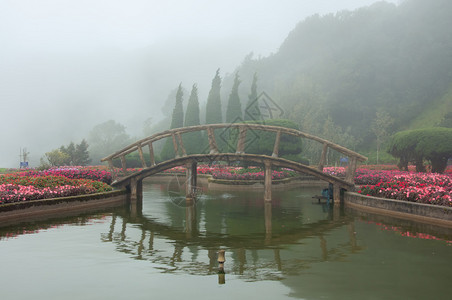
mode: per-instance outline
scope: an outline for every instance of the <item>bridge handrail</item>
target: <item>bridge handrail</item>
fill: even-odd
[[[161,132],[139,140],[108,156],[101,159],[102,162],[107,161],[124,156],[133,152],[138,151],[144,146],[152,147],[152,143],[161,139],[178,135],[195,131],[199,131],[212,129],[233,128],[241,128],[266,131],[284,134],[310,139],[318,142],[324,145],[324,153],[327,147],[331,148],[349,157],[355,158],[359,161],[366,161],[367,157],[341,146],[324,139],[302,132],[298,130],[284,127],[258,124],[236,123],[231,124],[211,124],[192,126],[172,129]]]

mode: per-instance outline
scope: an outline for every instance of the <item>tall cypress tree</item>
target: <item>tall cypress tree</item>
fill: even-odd
[[[176,95],[176,99],[175,106],[172,113],[172,118],[171,125],[170,129],[183,127],[184,122],[183,101],[183,92],[181,84],[180,84],[177,91]]]
[[[244,119],[247,121],[258,121],[262,119],[261,113],[259,108],[259,104],[257,100],[258,95],[257,94],[257,73],[254,73],[253,79],[251,87],[251,92],[248,97],[248,101],[245,108]]]
[[[236,73],[233,86],[228,100],[228,104],[226,114],[226,122],[230,123],[235,121],[238,118],[242,119],[241,118],[242,114],[241,104],[238,92],[238,88],[240,84],[238,73]]]
[[[176,99],[175,106],[172,113],[172,117],[170,129],[178,128],[183,127],[184,122],[183,101],[183,92],[181,84],[180,84],[177,91],[176,95]],[[162,150],[161,155],[161,159],[165,161],[166,160],[171,159],[175,157],[174,148],[172,138],[167,138],[165,145]]]
[[[196,84],[194,84],[191,91],[190,97],[188,101],[187,108],[185,116],[184,126],[191,126],[200,125],[200,113],[198,97],[198,90]],[[191,154],[200,153],[203,151],[203,140],[202,135],[200,131],[195,132],[187,133],[183,135],[183,140],[184,144],[187,154]]]
[[[207,101],[206,108],[206,124],[211,124],[222,123],[222,116],[221,99],[220,95],[221,83],[221,79],[219,75],[220,69],[217,69],[216,74],[212,81],[211,89],[210,89]]]

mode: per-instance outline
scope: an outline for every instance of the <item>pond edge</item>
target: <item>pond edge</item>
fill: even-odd
[[[358,193],[346,191],[344,194],[344,205],[355,209],[368,211],[376,214],[393,216],[398,218],[407,219],[415,221],[443,226],[452,227],[452,207],[449,207],[398,200],[362,195]]]
[[[76,196],[54,198],[40,199],[36,200],[10,203],[0,205],[0,226],[3,226],[20,222],[33,220],[37,218],[76,214],[90,210],[102,209],[106,208],[115,207],[125,204],[127,200],[127,190],[115,190],[114,191]]]

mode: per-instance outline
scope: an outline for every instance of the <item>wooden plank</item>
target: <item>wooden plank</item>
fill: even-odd
[[[139,155],[142,165],[143,168],[147,168],[146,162],[145,162],[142,149],[141,145],[139,146],[138,147],[138,151]]]
[[[150,162],[151,166],[152,166],[156,165],[155,160],[155,158],[153,146],[151,141],[149,144],[148,142],[148,146],[150,155]]]
[[[243,154],[245,146],[247,129],[245,126],[241,126],[240,128],[239,126],[239,134],[238,141],[236,149],[236,153],[239,154]]]
[[[354,183],[354,178],[357,166],[357,158],[355,157],[350,157],[349,165],[347,169],[345,180],[346,181],[352,183]]]
[[[209,145],[210,149],[210,154],[215,154],[219,153],[218,147],[216,143],[214,132],[214,131],[212,127],[208,127],[207,129]]]
[[[272,156],[273,157],[278,157],[279,153],[280,140],[281,134],[281,130],[279,130],[276,135],[275,140]]]

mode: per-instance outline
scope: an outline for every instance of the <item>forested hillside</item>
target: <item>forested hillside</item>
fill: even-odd
[[[242,79],[241,94],[248,95],[254,72],[258,74],[258,90],[265,91],[284,108],[288,117],[297,122],[302,130],[322,136],[357,150],[364,151],[375,149],[377,133],[387,135],[411,127],[433,126],[447,123],[448,113],[452,113],[452,99],[450,91],[452,80],[452,0],[407,0],[398,5],[382,2],[350,12],[346,11],[324,16],[312,16],[299,23],[282,44],[278,52],[268,57],[260,58],[247,57],[237,71]],[[230,89],[231,78],[225,78],[224,94]],[[440,110],[434,110],[432,105],[442,105]],[[242,95],[242,103],[248,98]]]

